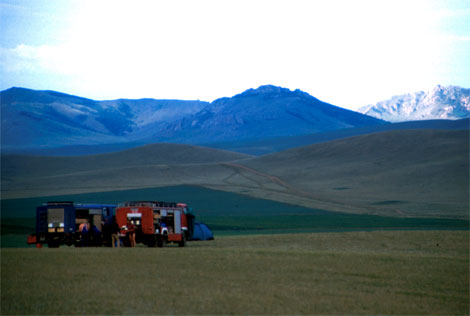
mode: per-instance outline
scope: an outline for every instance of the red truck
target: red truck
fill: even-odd
[[[170,242],[177,243],[180,247],[184,247],[192,233],[189,228],[193,225],[188,225],[188,221],[191,222],[194,217],[189,215],[187,205],[183,203],[164,202],[152,201],[131,201],[119,204],[116,210],[116,220],[121,230],[121,238],[125,246],[130,246],[130,240],[127,231],[127,222],[130,221],[135,227],[135,231],[136,243],[141,243],[151,247],[163,247]]]

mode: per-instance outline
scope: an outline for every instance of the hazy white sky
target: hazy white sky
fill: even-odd
[[[221,97],[234,95],[265,84],[274,84],[294,90],[298,88],[328,103],[352,109],[404,93],[430,89],[437,84],[470,87],[470,1],[394,0],[343,0],[277,1],[273,0],[199,1],[99,1],[95,0],[61,1],[0,1],[0,91],[15,86],[30,88],[54,90],[99,100],[122,98],[197,99],[208,101]]]

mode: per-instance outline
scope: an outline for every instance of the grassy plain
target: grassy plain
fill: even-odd
[[[12,249],[1,249],[1,314],[262,314],[469,314],[469,231],[395,231],[391,232],[361,232],[240,236],[224,237],[208,242],[192,242],[185,248],[172,247],[161,249],[138,248],[115,249],[106,248]]]
[[[175,186],[143,189],[93,193],[47,197],[1,200],[1,247],[25,247],[26,236],[35,230],[35,210],[37,206],[49,201],[74,201],[78,203],[117,203],[129,200],[158,200],[183,201],[189,204],[194,210],[197,220],[204,222],[211,228],[216,236],[227,235],[250,234],[286,233],[392,229],[444,229],[449,230],[470,228],[468,220],[437,218],[411,218],[389,217],[331,212],[268,200],[259,199],[235,193],[213,190],[202,187],[186,186]]]

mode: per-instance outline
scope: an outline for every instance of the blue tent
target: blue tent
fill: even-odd
[[[208,226],[203,223],[202,223],[195,221],[193,231],[192,240],[210,240],[214,239],[212,231],[208,228]]]

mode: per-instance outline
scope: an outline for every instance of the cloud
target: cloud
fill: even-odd
[[[2,68],[8,72],[36,72],[51,71],[55,72],[64,69],[66,72],[71,69],[62,68],[60,65],[68,64],[64,57],[66,55],[63,47],[55,47],[46,45],[34,46],[24,44],[20,44],[14,48],[1,48],[2,58]]]
[[[9,73],[20,72],[35,72],[68,75],[84,75],[91,72],[112,71],[111,63],[117,62],[117,58],[113,57],[107,50],[103,50],[98,47],[66,44],[60,45],[44,45],[36,46],[21,44],[12,49],[1,48],[2,60],[1,65],[4,70]]]
[[[32,47],[27,45],[21,44],[16,47],[11,49],[5,48],[0,48],[1,59],[0,60],[0,65],[3,71],[7,73],[19,72],[30,71],[34,71],[36,68],[36,63],[37,59],[35,49]]]

